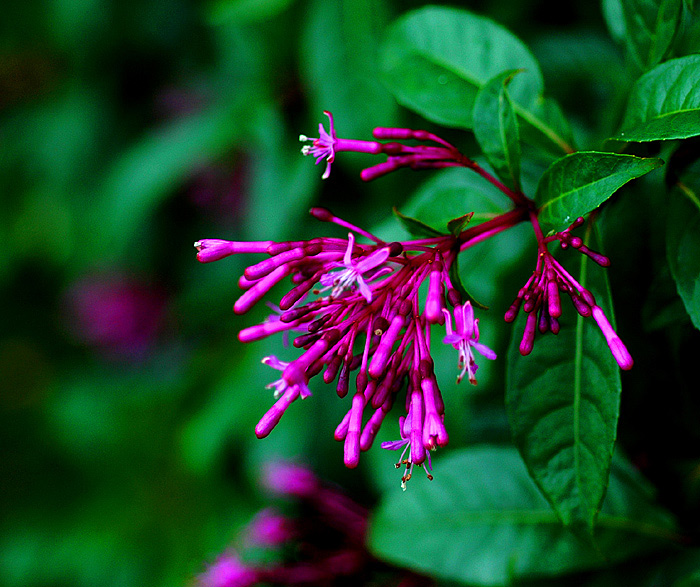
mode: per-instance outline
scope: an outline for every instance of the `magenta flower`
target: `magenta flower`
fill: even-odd
[[[455,166],[469,168],[497,187],[516,204],[512,210],[466,229],[467,215],[449,222],[448,233],[391,244],[319,207],[310,211],[316,219],[349,229],[347,239],[325,237],[285,242],[260,241],[249,243],[208,239],[196,242],[199,261],[208,262],[239,253],[262,253],[269,257],[247,267],[238,282],[243,292],[233,305],[237,315],[246,313],[282,282],[290,282],[287,292],[279,299],[280,317],[243,329],[238,335],[241,342],[253,342],[278,333],[301,332],[292,342],[300,355],[287,362],[270,355],[263,361],[283,374],[270,385],[276,401],[254,428],[259,438],[269,435],[293,401],[310,396],[309,381],[320,375],[326,384],[334,383],[338,397],[346,397],[355,381],[349,409],[335,430],[334,438],[342,443],[345,466],[357,467],[362,452],[370,449],[382,424],[397,399],[406,405],[406,416],[401,424],[401,439],[384,447],[409,451],[404,482],[410,478],[412,467],[430,461],[430,451],[447,445],[449,440],[445,424],[445,407],[435,374],[430,347],[432,325],[446,323],[444,342],[458,350],[458,383],[466,376],[476,385],[475,351],[492,361],[497,354],[479,341],[479,326],[470,303],[462,299],[462,288],[451,271],[460,252],[529,218],[533,222],[540,250],[536,269],[505,316],[511,322],[522,306],[528,317],[520,350],[523,355],[531,352],[536,329],[558,333],[561,310],[560,291],[568,294],[581,315],[594,316],[621,368],[631,368],[632,360],[591,294],[576,282],[547,251],[546,243],[557,240],[580,251],[602,265],[608,259],[584,247],[580,239],[569,234],[571,228],[546,238],[539,227],[535,204],[520,192],[512,190],[445,141],[427,131],[395,128],[375,128],[373,136],[388,143],[337,138],[332,115],[326,111],[330,124],[328,133],[320,123],[318,138],[299,137],[310,142],[301,152],[327,162],[323,178],[328,177],[337,152],[346,151],[387,155],[387,160],[362,171],[363,180],[371,180],[401,168],[436,169]],[[404,139],[428,144],[406,145]]]
[[[296,535],[294,521],[287,517],[282,515],[273,508],[267,508],[260,511],[247,526],[246,533],[247,543],[251,545],[267,547],[277,547],[291,540]]]
[[[448,445],[448,435],[444,425],[444,405],[434,372],[429,343],[431,325],[443,322],[448,302],[455,308],[457,324],[456,347],[464,346],[463,354],[473,373],[473,347],[490,357],[493,353],[478,343],[478,330],[472,312],[466,322],[471,325],[468,331],[461,314],[462,302],[448,275],[461,243],[508,227],[516,216],[482,223],[459,236],[448,235],[398,243],[386,243],[374,235],[335,216],[326,209],[314,208],[311,212],[317,219],[337,224],[350,230],[347,239],[317,238],[306,241],[221,244],[228,241],[199,240],[199,247],[221,248],[227,252],[241,250],[264,251],[269,257],[246,268],[238,284],[245,290],[233,306],[236,313],[245,313],[257,303],[277,284],[286,279],[291,280],[291,289],[279,299],[279,318],[245,328],[239,334],[240,341],[251,342],[278,333],[302,332],[292,341],[301,354],[294,359],[283,361],[275,356],[265,357],[262,362],[281,372],[281,377],[266,387],[274,390],[275,402],[257,424],[255,434],[261,438],[270,434],[293,401],[311,396],[310,381],[319,374],[326,384],[336,382],[337,395],[344,397],[349,394],[351,377],[356,382],[349,410],[336,429],[334,437],[344,444],[343,454],[346,467],[357,467],[361,453],[371,447],[381,425],[408,381],[407,406],[410,448],[410,468],[426,461],[428,451]],[[421,285],[429,281],[429,293],[424,303],[420,299]],[[364,236],[369,242],[357,243],[358,235]],[[322,295],[330,287],[331,295]]]
[[[145,359],[156,345],[163,326],[167,299],[158,288],[132,277],[116,273],[85,276],[74,282],[66,292],[63,299],[66,327],[75,340],[90,347],[109,360],[134,361]]]
[[[255,584],[285,587],[297,586],[364,585],[399,585],[415,587],[427,587],[434,585],[434,581],[375,558],[367,545],[368,510],[343,493],[336,485],[327,483],[317,477],[310,469],[290,463],[267,463],[263,481],[277,496],[292,502],[294,507],[288,508],[290,515],[280,515],[275,508],[268,507],[262,510],[246,525],[236,541],[240,554],[251,563],[242,563],[235,552],[227,552],[203,573],[196,584],[202,587],[243,587]],[[274,553],[260,550],[274,549]]]
[[[278,400],[288,389],[297,386],[299,394],[302,399],[310,396],[312,392],[308,389],[307,382],[303,378],[296,381],[292,380],[291,382],[284,378],[284,371],[289,367],[290,363],[279,360],[275,355],[263,357],[262,363],[283,372],[283,377],[266,386],[267,389],[275,389],[273,396]]]
[[[299,136],[299,140],[303,142],[311,142],[311,145],[304,145],[301,151],[303,155],[310,155],[316,158],[317,166],[322,160],[326,159],[326,167],[321,179],[327,179],[330,175],[331,165],[334,161],[336,152],[347,151],[376,154],[382,151],[383,145],[375,141],[368,141],[338,138],[335,131],[333,117],[330,112],[324,110],[324,114],[329,118],[329,132],[326,131],[322,123],[319,123],[319,138],[310,138],[303,134]]]
[[[301,148],[304,155],[312,155],[316,160],[317,166],[324,158],[326,161],[326,167],[321,179],[326,179],[330,176],[331,166],[335,157],[335,146],[337,141],[332,114],[326,110],[324,113],[329,119],[329,132],[326,131],[322,123],[319,123],[319,138],[310,138],[305,135],[300,135],[299,140],[303,142],[311,141],[312,145],[306,145]]]
[[[477,367],[475,362],[473,350],[477,351],[487,359],[494,360],[498,357],[496,353],[485,345],[479,342],[479,336],[478,319],[474,319],[474,312],[471,304],[468,300],[464,305],[454,307],[455,329],[452,328],[452,320],[449,312],[445,309],[442,310],[446,320],[446,335],[443,339],[443,343],[452,345],[458,352],[458,367],[460,371],[456,383],[460,383],[466,373],[472,385],[478,384],[475,375]]]
[[[254,569],[243,564],[234,552],[228,552],[218,558],[203,574],[198,577],[198,584],[202,587],[249,587],[258,583],[259,579],[258,574]]]
[[[570,231],[584,223],[583,218],[578,218],[565,230],[542,240],[535,270],[524,286],[520,290],[515,300],[505,314],[505,321],[513,322],[521,308],[528,314],[524,331],[519,350],[522,355],[527,355],[532,351],[537,329],[543,334],[549,331],[557,335],[560,328],[558,320],[562,313],[561,293],[568,295],[576,311],[583,317],[593,317],[603,334],[614,358],[622,370],[630,370],[633,365],[633,360],[627,349],[598,305],[593,294],[579,283],[553,256],[546,248],[547,243],[558,240],[563,248],[571,246],[603,267],[609,266],[610,262],[608,258],[587,248],[580,238],[571,236]]]
[[[361,295],[370,303],[372,299],[371,289],[363,277],[364,274],[375,269],[384,263],[388,258],[390,253],[388,247],[384,247],[364,257],[353,259],[352,256],[355,243],[354,234],[348,233],[348,245],[342,262],[334,263],[333,269],[342,267],[342,271],[333,271],[321,276],[320,281],[324,289],[332,288],[331,297],[338,297],[345,291],[354,289],[356,283]],[[382,274],[391,273],[391,268],[386,268],[383,272],[374,273],[370,279],[374,279]]]

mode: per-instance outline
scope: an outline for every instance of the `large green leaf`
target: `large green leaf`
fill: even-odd
[[[517,117],[507,87],[518,71],[507,71],[496,76],[483,85],[477,94],[473,111],[474,134],[483,152],[498,175],[509,188],[520,190],[520,159],[521,155],[519,131]]]
[[[569,128],[556,104],[542,96],[543,85],[542,76],[537,62],[523,43],[504,28],[489,19],[455,8],[428,6],[406,14],[393,24],[382,50],[381,63],[386,82],[399,102],[430,120],[448,126],[472,129],[473,107],[479,89],[488,81],[503,71],[519,69],[523,70],[508,88],[517,113],[534,133],[533,140],[544,139],[547,145],[568,152],[572,151]]]
[[[471,129],[473,107],[477,92],[487,81],[503,71],[523,68],[525,72],[513,81],[510,90],[514,100],[527,104],[540,95],[543,87],[542,77],[537,62],[523,43],[504,28],[489,19],[459,9],[430,6],[408,13],[392,25],[388,39],[383,49],[383,69],[390,88],[401,103],[437,123]]]
[[[649,172],[663,164],[662,160],[652,158],[641,158],[631,155],[597,152],[578,152],[563,157],[556,161],[545,171],[538,185],[535,200],[540,209],[539,218],[544,229],[562,230],[577,218],[595,209],[626,183]]]
[[[668,51],[680,24],[682,0],[625,0],[621,3],[626,33],[625,38],[628,51],[640,68],[647,70],[660,62]]]
[[[692,321],[696,328],[700,329],[700,193],[688,185],[682,184],[680,191],[672,194],[669,206],[667,221],[667,253],[670,270],[675,281],[678,292]],[[700,187],[699,180],[696,187]]]
[[[615,41],[623,42],[625,38],[626,28],[625,20],[622,5],[622,0],[602,0],[602,11],[610,34]]]
[[[669,61],[656,67],[638,79],[633,87],[620,132],[612,138],[623,141],[648,141],[686,138],[700,134],[700,55],[690,55]]]
[[[401,566],[407,566],[431,576],[481,586],[510,585],[513,580],[527,577],[560,575],[578,570],[599,567],[667,546],[673,538],[674,525],[667,513],[653,505],[647,485],[622,461],[613,466],[608,497],[601,511],[596,536],[599,552],[578,540],[564,528],[530,479],[516,451],[510,448],[481,447],[462,450],[434,459],[434,481],[428,482],[416,471],[405,493],[397,490],[386,494],[372,521],[369,537],[370,548],[380,557]]]

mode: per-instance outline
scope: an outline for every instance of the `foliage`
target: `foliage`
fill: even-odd
[[[391,0],[237,0],[80,3],[68,0],[9,5],[0,27],[0,232],[7,251],[0,261],[0,294],[5,310],[0,348],[1,477],[0,585],[186,585],[232,543],[266,499],[257,485],[262,465],[283,458],[300,460],[371,509],[369,544],[373,559],[435,579],[467,585],[694,585],[699,576],[700,410],[694,361],[700,349],[700,42],[696,2],[665,0],[452,2],[450,7]],[[445,328],[434,324],[433,355],[451,446],[433,455],[433,482],[418,473],[402,493],[393,455],[378,446],[399,436],[386,425],[356,471],[343,469],[340,446],[330,440],[343,409],[333,390],[314,382],[312,397],[293,407],[266,440],[254,438],[254,425],[272,403],[265,355],[295,356],[279,337],[242,346],[235,333],[266,318],[261,307],[240,318],[229,311],[236,278],[252,262],[245,254],[214,264],[196,265],[190,243],[214,231],[233,241],[300,240],[323,234],[307,209],[320,205],[390,241],[475,235],[529,200],[543,232],[533,231],[527,212],[498,234],[467,248],[449,270],[450,279],[477,310],[482,338],[499,358],[480,362],[478,388],[454,384],[456,353],[451,344],[439,345]],[[376,154],[338,153],[329,179],[299,154],[298,133],[313,131],[324,109],[333,112],[339,136],[370,140],[373,127],[423,129],[446,139],[474,164],[470,169],[404,170],[363,184],[358,171],[376,163]],[[609,331],[563,298],[558,334],[534,332],[533,311],[516,316],[543,245],[592,296],[607,318],[635,360],[632,369],[610,351]],[[512,325],[503,320],[519,290]],[[348,231],[320,225],[342,239]],[[534,345],[524,350],[530,321]]]

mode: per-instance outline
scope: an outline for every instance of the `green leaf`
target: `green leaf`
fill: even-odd
[[[609,31],[612,38],[616,41],[621,43],[625,40],[626,28],[625,20],[622,5],[622,0],[602,0],[602,4],[603,14]]]
[[[444,236],[445,234],[414,218],[404,215],[394,206],[393,211],[394,214],[413,237],[427,237]]]
[[[380,62],[387,85],[399,102],[431,121],[448,126],[472,129],[474,103],[478,92],[490,79],[504,71],[522,69],[523,73],[517,76],[508,88],[518,115],[528,120],[528,124],[549,142],[566,152],[573,151],[567,138],[561,135],[561,128],[552,125],[553,120],[544,117],[541,110],[543,85],[542,76],[537,62],[524,44],[507,30],[491,20],[460,9],[444,7],[429,6],[408,13],[396,21],[390,28],[388,37],[382,48]]]
[[[474,215],[474,212],[470,212],[457,218],[450,220],[447,225],[448,230],[452,236],[456,237],[463,231],[465,226],[469,223]]]
[[[506,403],[514,439],[533,478],[564,523],[578,531],[591,532],[608,484],[608,471],[614,445],[619,408],[620,382],[618,366],[594,321],[581,318],[575,321],[565,315],[561,321],[561,330],[557,336],[549,334],[538,339],[531,354],[525,357],[520,355],[519,346],[525,322],[524,313],[516,323],[508,353],[508,366],[506,380]]]
[[[641,158],[630,155],[596,152],[578,152],[563,157],[556,161],[545,171],[538,184],[535,200],[540,209],[539,218],[544,230],[563,230],[575,219],[595,209],[626,183],[649,172],[663,164],[662,160],[652,158]]]
[[[682,11],[682,0],[623,0],[622,5],[626,33],[625,37],[628,51],[633,59],[642,70],[647,70],[659,63],[667,53],[679,28]]]
[[[558,155],[562,152],[569,153],[574,151],[573,145],[574,143],[572,130],[569,123],[557,102],[550,98],[541,96],[526,108],[514,102],[514,108],[520,119],[520,136],[523,141],[532,145],[554,153]]]
[[[669,545],[673,537],[674,525],[667,513],[653,505],[647,486],[629,466],[621,462],[613,466],[608,497],[601,512],[595,538],[601,552],[596,551],[566,531],[530,479],[516,451],[510,448],[481,447],[464,449],[434,459],[434,481],[428,482],[416,471],[406,492],[396,491],[386,494],[372,520],[369,536],[370,548],[381,558],[400,566],[405,566],[433,577],[480,586],[511,585],[514,580],[532,577],[558,576],[575,571],[600,567]]]
[[[515,100],[528,103],[541,93],[543,85],[542,77],[537,62],[523,43],[504,28],[489,19],[455,8],[429,6],[408,13],[392,25],[388,39],[383,49],[382,64],[389,87],[401,103],[437,123],[464,128],[471,128],[473,105],[478,91],[487,81],[505,70],[524,69],[524,73],[512,82],[511,94]]]
[[[516,191],[520,191],[520,159],[521,155],[519,131],[517,117],[507,87],[518,71],[507,71],[496,76],[483,85],[476,96],[473,114],[474,134],[484,154],[493,168],[506,185]]]
[[[686,310],[696,328],[700,329],[700,198],[698,192],[681,183],[680,193],[676,192],[672,194],[669,204],[667,223],[666,243],[669,266],[677,288]]]
[[[650,141],[688,138],[700,134],[700,55],[691,55],[674,59],[656,67],[639,78],[633,87],[620,131],[613,139],[624,141]]]
[[[294,0],[215,0],[209,4],[207,11],[207,18],[210,23],[214,25],[219,25],[232,20],[245,23],[266,20],[275,16],[287,8]]]
[[[475,211],[471,222],[476,225],[509,210],[511,206],[510,200],[494,186],[468,170],[457,168],[451,168],[437,173],[418,188],[403,207],[406,213],[417,218],[437,231],[442,230],[451,220],[468,212]]]

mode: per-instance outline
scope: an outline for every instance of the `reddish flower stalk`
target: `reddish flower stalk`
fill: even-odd
[[[512,200],[516,205],[531,208],[534,203],[520,192],[513,191],[484,169],[479,164],[465,156],[454,146],[436,135],[427,131],[402,128],[376,127],[372,133],[376,139],[393,141],[388,143],[373,141],[354,140],[338,138],[336,134],[332,114],[327,111],[323,112],[329,119],[329,132],[325,131],[323,125],[319,123],[319,138],[310,138],[305,135],[300,135],[300,141],[312,143],[302,148],[302,154],[315,156],[317,164],[325,159],[327,165],[321,178],[326,179],[330,176],[331,166],[337,152],[346,151],[387,155],[387,161],[365,169],[361,173],[361,178],[365,181],[371,181],[403,167],[407,167],[415,170],[424,169],[437,169],[449,167],[465,167],[473,170],[495,186]],[[407,145],[397,142],[402,140],[429,141],[438,145]]]

